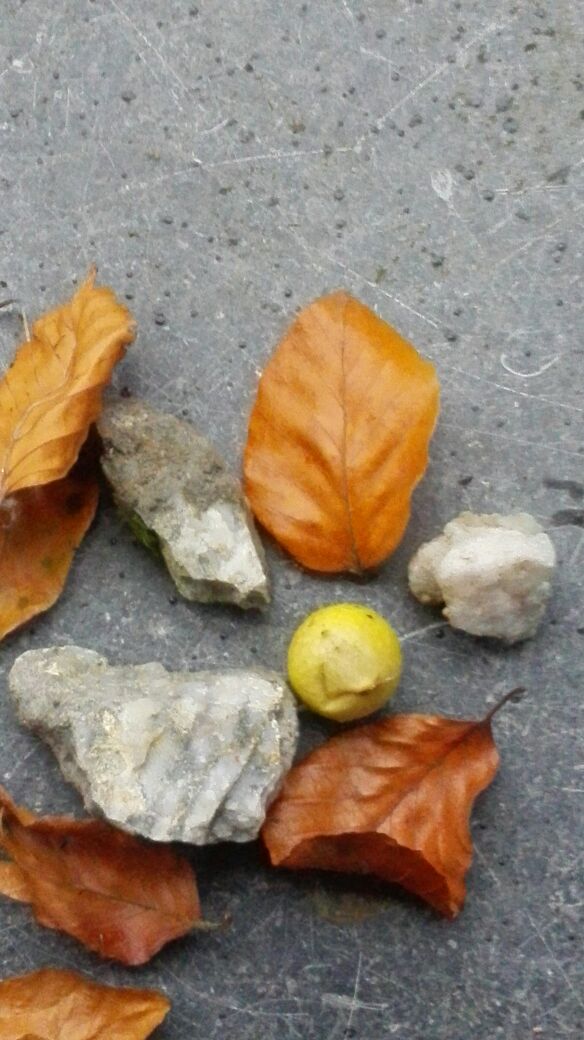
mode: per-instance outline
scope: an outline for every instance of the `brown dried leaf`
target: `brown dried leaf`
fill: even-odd
[[[143,964],[168,942],[189,932],[200,919],[200,906],[194,875],[188,862],[166,846],[146,842],[131,836],[104,822],[95,820],[75,820],[68,817],[36,817],[16,806],[0,787],[0,845],[22,872],[36,918],[40,924],[66,932],[100,955],[130,965]],[[16,895],[17,875],[6,876],[0,871],[0,892],[12,898],[22,899],[26,894],[26,886]]]
[[[463,721],[418,714],[392,716],[337,735],[311,753],[289,772],[279,797],[270,807],[262,834],[273,865],[291,868],[313,868],[372,875],[402,885],[451,918],[461,910],[465,895],[465,878],[473,853],[468,821],[475,797],[494,779],[499,759],[491,731],[492,712],[482,721]]]
[[[68,303],[44,315],[33,324],[32,339],[19,347],[12,364],[0,384],[0,501],[7,495],[21,489],[50,483],[66,475],[75,461],[91,424],[100,413],[102,391],[110,378],[112,370],[133,338],[133,322],[127,309],[117,302],[112,291],[106,287],[95,288],[93,272]]]
[[[93,520],[98,502],[98,486],[96,481],[87,475],[70,476],[38,488],[28,488],[7,497],[0,504],[0,639],[54,603],[62,590],[76,550]]]
[[[150,990],[122,989],[99,985],[74,972],[47,968],[27,975],[0,981],[0,1040],[113,1040],[145,1040],[164,1019],[170,1008],[170,1001],[161,994]]]
[[[253,512],[266,529],[304,566],[323,572],[358,571],[378,565],[398,545],[409,519],[410,498],[427,465],[428,445],[438,415],[438,382],[433,366],[396,332],[359,301],[341,291],[319,299],[303,310],[282,340],[263,373],[250,420],[244,463],[245,487]]]

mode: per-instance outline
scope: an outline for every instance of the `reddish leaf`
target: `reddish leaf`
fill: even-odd
[[[171,1005],[166,997],[154,991],[125,988],[121,989],[96,984],[75,972],[53,969],[44,969],[30,974],[0,981],[0,1040],[80,1040],[145,1040],[167,1015]]]
[[[66,477],[53,483],[36,488],[27,488],[0,501],[0,639],[38,613],[47,609],[56,601],[64,585],[75,551],[93,520],[98,500],[98,487],[94,478],[79,475]]]
[[[93,820],[76,820],[66,817],[37,817],[17,807],[0,787],[0,844],[22,873],[24,882],[20,895],[15,893],[19,876],[6,877],[0,871],[0,891],[12,898],[26,898],[26,884],[36,918],[43,925],[66,932],[100,955],[134,966],[146,962],[166,943],[189,932],[200,918],[200,907],[194,875],[188,862],[163,845],[151,844],[126,834],[104,822]]]
[[[340,734],[312,752],[289,773],[279,797],[270,808],[262,834],[273,864],[290,868],[312,868],[375,875],[384,880],[400,884],[449,917],[458,914],[465,897],[465,876],[473,854],[468,822],[474,798],[493,780],[499,761],[491,730],[492,711],[483,721],[462,721],[419,714],[391,716]]]
[[[284,337],[263,373],[250,420],[244,463],[246,493],[257,519],[303,566],[324,572],[358,571],[378,565],[398,545],[409,519],[411,493],[426,469],[429,442],[438,414],[438,382],[433,366],[419,356],[415,349],[363,304],[341,291],[313,302],[299,316]]]

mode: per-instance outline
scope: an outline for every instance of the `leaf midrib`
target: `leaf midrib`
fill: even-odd
[[[341,390],[340,401],[342,417],[341,451],[340,455],[341,471],[341,497],[345,510],[351,557],[349,569],[356,573],[362,573],[362,568],[357,549],[352,508],[350,498],[348,469],[347,465],[348,445],[347,389],[346,371],[347,323],[346,317],[349,301],[346,297],[343,302],[343,310],[341,324],[341,345],[340,349],[341,371]]]

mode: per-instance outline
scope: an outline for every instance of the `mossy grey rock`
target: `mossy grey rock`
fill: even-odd
[[[65,778],[78,788],[89,812],[97,812],[127,831],[158,841],[179,841],[203,845],[226,840],[242,842],[256,838],[268,808],[293,760],[299,728],[294,697],[282,678],[272,672],[235,670],[222,672],[170,673],[157,663],[116,667],[94,651],[71,646],[28,651],[17,658],[9,677],[10,690],[21,721],[45,739],[55,753]]]
[[[269,583],[262,547],[239,485],[209,442],[189,423],[158,411],[139,400],[119,400],[107,405],[98,422],[98,429],[103,441],[102,468],[112,488],[115,500],[138,538],[149,548],[159,550],[180,593],[190,601],[231,603],[244,608],[261,607],[269,602]]]

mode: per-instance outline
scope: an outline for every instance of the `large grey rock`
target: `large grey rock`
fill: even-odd
[[[179,592],[188,599],[203,602],[216,601],[234,604],[244,608],[261,607],[269,602],[269,585],[262,548],[239,484],[227,471],[223,462],[209,443],[191,424],[155,410],[139,400],[120,400],[107,405],[97,424],[104,444],[102,467],[111,485],[117,503],[140,539],[150,548],[159,548]]]
[[[524,513],[505,516],[497,514],[476,514],[464,512],[446,525],[441,535],[421,546],[410,562],[408,570],[410,589],[421,602],[436,605],[445,604],[443,613],[452,626],[476,635],[497,638],[511,644],[534,635],[549,597],[556,556],[552,542],[534,518]]]
[[[244,841],[256,838],[266,811],[292,761],[297,741],[297,715],[294,697],[282,679],[272,672],[248,671],[169,673],[158,663],[116,667],[94,651],[72,646],[29,651],[17,658],[9,677],[9,685],[20,720],[45,738],[57,756],[65,778],[79,788],[88,811],[100,814],[124,829],[155,840],[206,844],[225,840]]]

